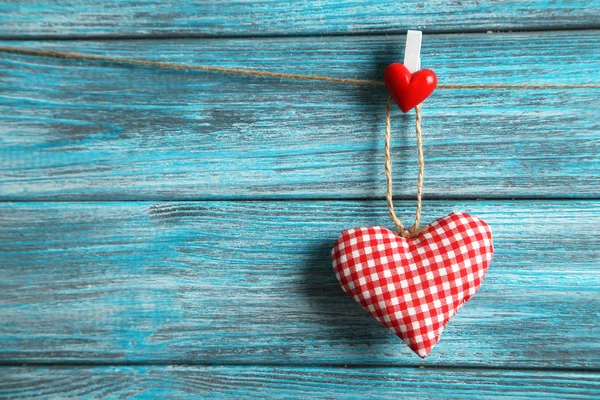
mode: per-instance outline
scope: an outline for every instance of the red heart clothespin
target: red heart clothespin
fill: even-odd
[[[423,69],[411,74],[407,67],[400,63],[392,63],[386,69],[384,73],[384,82],[394,100],[402,111],[406,113],[429,97],[436,87],[437,83],[437,78],[434,72],[429,69]]]
[[[434,90],[437,84],[437,78],[434,72],[428,69],[420,69],[420,52],[422,37],[421,31],[413,31],[409,30],[407,34],[404,63],[394,63],[389,65],[384,72],[384,82],[392,97],[403,112],[407,112],[425,100]]]

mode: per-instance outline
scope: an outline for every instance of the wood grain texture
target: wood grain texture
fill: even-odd
[[[0,203],[0,266],[0,359],[5,363],[173,363],[366,364],[532,367],[594,368],[600,367],[600,232],[600,209],[598,201],[474,202],[426,202],[424,221],[430,221],[454,210],[463,210],[486,220],[494,231],[496,254],[481,290],[448,325],[437,348],[424,362],[343,293],[333,275],[328,252],[342,229],[377,224],[390,225],[384,202],[299,202],[33,203]],[[414,202],[397,202],[403,221],[412,217]]]
[[[0,200],[153,200],[380,197],[384,196],[383,147],[386,89],[318,82],[288,81],[213,73],[180,71],[0,54]],[[554,90],[437,90],[426,102],[423,117],[426,170],[424,196],[431,198],[597,197],[600,193],[599,133],[600,89]],[[386,64],[401,59],[404,36],[314,38],[77,42],[2,42],[10,45],[165,61],[380,80]],[[464,83],[557,84],[596,83],[600,81],[600,31],[583,32],[446,35],[428,35],[424,43],[423,65],[435,69],[442,84]],[[413,114],[403,116],[398,109],[393,116],[393,146],[395,195],[413,198],[417,171]]]
[[[287,1],[273,0],[251,1],[188,0],[178,1],[144,0],[131,1],[109,0],[64,0],[49,2],[34,0],[4,0],[0,6],[0,37],[92,37],[97,36],[108,37],[137,36],[158,37],[166,35],[172,36],[283,35],[309,35],[375,33],[398,33],[410,29],[420,29],[429,32],[454,32],[498,30],[554,29],[599,27],[600,2],[596,0],[536,0],[526,1],[510,0],[499,2],[490,0],[434,1],[328,0],[311,1],[297,0]]]
[[[0,397],[15,398],[166,398],[314,398],[395,399],[402,398],[419,399],[442,398],[478,399],[485,398],[591,398],[600,396],[600,374],[592,372],[522,371],[459,369],[377,368],[293,367],[141,366],[128,367],[54,367],[0,367]]]

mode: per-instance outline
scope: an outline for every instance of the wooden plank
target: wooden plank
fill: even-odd
[[[153,200],[380,197],[384,196],[383,151],[385,89],[319,82],[290,81],[202,72],[190,72],[0,54],[0,200]],[[437,90],[426,103],[423,118],[426,165],[425,196],[430,198],[599,197],[600,108],[599,89],[500,90],[496,89]],[[401,59],[403,36],[357,37],[216,40],[13,42],[9,45],[164,61],[379,80],[387,63]],[[428,35],[423,48],[423,65],[437,71],[442,84],[473,83],[501,83],[578,84],[600,82],[600,31],[579,32],[460,35]],[[398,109],[393,114],[393,141],[395,195],[413,198],[417,171],[413,114],[402,116]]]
[[[600,396],[600,375],[596,372],[481,370],[475,369],[357,368],[323,367],[270,367],[176,366],[142,366],[120,367],[0,367],[0,397],[17,398],[149,398],[186,398],[190,397],[215,398],[354,398],[359,399],[370,398],[387,399],[408,398],[412,399],[451,398],[471,399],[492,398],[590,398]]]
[[[596,0],[532,0],[525,3],[517,0],[497,2],[491,0],[450,2],[439,0],[429,2],[364,0],[358,1],[325,0],[313,2],[299,0],[285,1],[272,0],[252,1],[185,0],[176,2],[166,2],[155,0],[123,1],[117,0],[92,0],[86,1],[68,0],[46,3],[33,0],[7,0],[0,5],[0,36],[5,38],[18,37],[111,37],[134,36],[147,37],[180,36],[301,35],[380,33],[396,33],[418,28],[427,32],[466,32],[494,30],[563,29],[598,27],[598,16],[600,12],[600,2]]]
[[[432,355],[422,362],[397,338],[371,318],[340,289],[332,272],[328,252],[342,229],[375,224],[391,225],[383,202],[295,202],[33,203],[0,204],[0,266],[0,359],[7,363],[167,362],[171,363],[370,364],[529,367],[594,368],[600,367],[600,209],[598,201],[458,202],[426,202],[424,221],[430,221],[457,209],[486,219],[495,234],[496,255],[480,292],[450,323]],[[396,203],[405,222],[412,217],[414,202]]]

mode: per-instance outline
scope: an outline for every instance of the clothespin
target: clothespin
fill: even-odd
[[[416,72],[421,69],[420,64],[421,64],[420,55],[422,39],[422,31],[407,30],[407,34],[404,57],[404,65],[409,71],[412,75]]]

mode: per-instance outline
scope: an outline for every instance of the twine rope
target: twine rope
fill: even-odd
[[[356,85],[385,86],[384,82],[358,79],[329,77],[327,76],[294,74],[238,68],[233,68],[150,61],[138,59],[88,55],[79,53],[54,51],[0,46],[0,52],[24,55],[47,57],[68,60],[108,62],[118,64],[129,64],[174,69],[196,70],[254,76],[258,76],[296,80],[313,81],[323,81]],[[415,128],[417,140],[418,158],[419,169],[417,181],[417,200],[415,221],[408,231],[394,213],[393,200],[392,169],[390,150],[391,122],[391,106],[393,98],[389,96],[386,105],[385,162],[385,172],[387,185],[386,198],[389,213],[401,236],[407,238],[416,236],[419,232],[422,204],[422,193],[424,169],[424,158],[422,144],[421,119],[421,111],[420,106],[415,106],[416,118]],[[571,89],[600,88],[600,84],[557,84],[553,85],[537,84],[439,84],[437,89]]]
[[[424,158],[422,142],[421,121],[421,110],[420,106],[415,106],[416,118],[415,128],[417,140],[418,158],[419,169],[417,181],[417,200],[415,221],[410,229],[406,230],[403,225],[394,212],[393,199],[392,170],[391,153],[390,148],[391,126],[391,113],[392,97],[389,95],[386,105],[386,121],[385,144],[385,171],[387,187],[386,196],[386,201],[391,218],[398,229],[398,233],[405,238],[416,236],[419,232],[419,227],[421,215],[422,203],[422,192],[424,172]]]
[[[345,78],[339,78],[316,75],[304,75],[237,68],[218,67],[212,66],[162,62],[128,58],[88,55],[80,53],[30,49],[24,48],[0,46],[0,52],[54,58],[66,60],[92,61],[107,62],[119,64],[129,64],[174,69],[197,70],[213,72],[270,77],[295,80],[316,81],[323,81],[356,85],[385,86],[384,82],[368,80]],[[556,84],[552,85],[536,84],[438,84],[437,89],[563,89],[600,88],[600,84]]]

